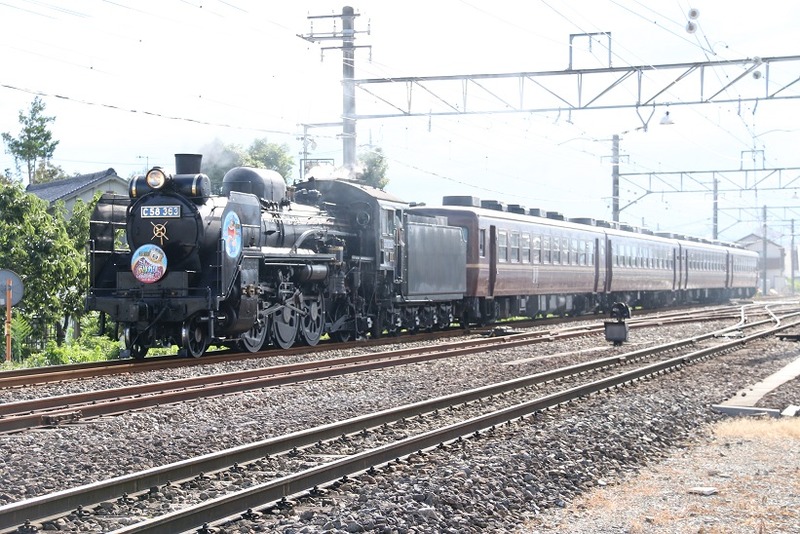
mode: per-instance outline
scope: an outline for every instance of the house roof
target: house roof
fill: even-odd
[[[761,246],[763,243],[763,236],[758,235],[754,233],[752,233],[736,241],[736,243],[745,246],[748,244],[758,244]],[[779,244],[767,238],[766,242],[771,245],[777,248],[781,249],[785,248]]]
[[[97,185],[110,179],[115,179],[120,180],[122,184],[127,184],[127,181],[117,175],[113,167],[106,170],[89,174],[79,175],[66,179],[46,183],[29,185],[26,189],[26,191],[35,195],[38,197],[51,203],[70,197],[86,189],[89,189]]]

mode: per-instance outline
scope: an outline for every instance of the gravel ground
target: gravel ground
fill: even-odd
[[[671,453],[669,457],[621,483],[590,491],[579,497],[566,509],[550,510],[519,528],[516,534],[563,533],[643,533],[666,534],[705,533],[800,533],[800,418],[780,420],[729,420],[712,425],[704,436],[696,439],[685,449]]]
[[[712,436],[708,425],[723,418],[709,408],[796,358],[795,346],[767,339],[740,351],[671,375],[668,389],[663,380],[646,381],[615,394],[601,394],[496,431],[493,435],[469,440],[442,451],[431,451],[423,461],[412,460],[357,483],[345,485],[323,498],[309,500],[296,507],[225,527],[226,532],[420,532],[651,532],[662,516],[612,514],[607,524],[578,525],[581,509],[594,519],[595,515],[583,500],[595,493],[610,495],[641,471],[656,472],[679,453],[709,444],[726,447]],[[163,407],[49,430],[0,437],[4,456],[0,458],[1,504],[328,422],[539,371],[562,361],[554,356],[567,351],[583,350],[582,359],[605,356],[676,336],[685,337],[710,328],[708,324],[631,332],[631,342],[619,349],[593,338],[494,352],[388,370]],[[777,493],[795,526],[798,498],[796,468],[792,480],[776,479],[786,489]],[[781,406],[800,403],[800,380],[794,380],[771,401]],[[725,530],[724,523],[707,524],[700,522],[687,529],[660,532],[742,532],[751,530]],[[131,377],[104,378],[101,388],[130,383]],[[744,466],[741,473],[752,476],[762,467]],[[773,465],[768,472],[784,477],[785,473]],[[785,454],[795,454],[793,467],[798,466],[796,446]],[[798,532],[775,527],[763,532]],[[724,480],[739,480],[739,470]]]

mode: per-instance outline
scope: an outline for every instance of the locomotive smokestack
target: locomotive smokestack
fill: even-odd
[[[199,174],[200,172],[202,158],[202,154],[175,154],[175,160],[176,174]]]

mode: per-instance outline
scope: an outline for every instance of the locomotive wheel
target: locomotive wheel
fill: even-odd
[[[126,349],[129,351],[130,357],[136,360],[143,360],[148,352],[148,347],[139,342],[139,337],[135,330],[128,328],[124,329],[124,341]]]
[[[391,310],[386,310],[380,315],[381,321],[378,322],[382,332],[385,331],[387,336],[395,336],[399,335],[402,325],[402,319],[399,312]]]
[[[135,360],[143,360],[147,353],[149,348],[140,344],[135,344],[129,348],[131,357]]]
[[[324,300],[321,294],[317,295],[309,296],[303,298],[303,311],[305,312],[300,321],[300,332],[302,340],[310,346],[316,346],[323,334],[325,321],[324,304]]]
[[[437,321],[435,327],[438,330],[442,330],[446,329],[451,325],[454,320],[453,314],[448,307],[441,307],[437,309]]]
[[[341,300],[334,306],[333,313],[333,323],[338,322],[343,317],[349,317],[350,305],[345,301]],[[354,331],[350,328],[344,328],[331,333],[333,339],[340,342],[348,342],[354,339]]]
[[[415,334],[419,332],[421,322],[419,314],[417,308],[406,308],[404,312],[403,324],[409,334]]]
[[[273,339],[278,346],[284,349],[288,349],[294,344],[298,331],[298,326],[297,313],[289,307],[285,307],[273,315],[272,327]]]
[[[188,356],[195,358],[199,358],[208,348],[210,343],[205,326],[200,322],[199,318],[195,317],[190,319],[183,325],[181,330],[182,346]]]
[[[266,342],[268,331],[269,333],[268,323],[260,313],[258,318],[251,329],[241,335],[238,344],[241,349],[253,353],[261,350]]]
[[[397,336],[400,334],[402,327],[402,317],[400,312],[392,312],[389,321],[386,327],[388,333],[392,336]]]

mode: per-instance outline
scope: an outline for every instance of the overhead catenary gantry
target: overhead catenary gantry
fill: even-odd
[[[664,105],[673,106],[736,103],[796,99],[800,96],[786,90],[800,82],[800,56],[777,56],[772,57],[684,63],[525,72],[357,79],[352,81],[355,88],[371,96],[372,102],[361,101],[362,109],[368,106],[372,111],[355,114],[356,120],[422,116],[464,115],[495,113],[531,113],[636,108]]]
[[[550,71],[360,79],[353,82],[354,87],[373,98],[361,100],[361,110],[368,107],[372,110],[355,115],[356,120],[379,119],[401,117],[555,112],[564,113],[591,110],[635,109],[642,124],[638,129],[646,130],[656,106],[684,106],[706,104],[735,104],[752,103],[754,112],[760,101],[784,101],[800,99],[800,93],[788,89],[800,86],[800,56],[755,57],[729,60],[612,67],[609,54],[609,67],[574,70],[571,59],[569,69]],[[704,174],[717,172],[719,176],[744,173],[745,185],[738,187],[737,191],[796,188],[797,173],[788,182],[782,181],[783,173],[797,171],[797,167],[769,169],[706,171],[682,171],[674,173],[658,173],[662,181],[669,174],[700,183]],[[649,172],[652,183],[642,187],[642,195],[623,207],[619,207],[619,178],[623,176],[631,179],[648,173],[621,173],[618,166],[612,180],[612,220],[619,221],[619,212],[651,193],[694,192],[690,189],[665,183],[661,189],[652,189],[653,174]],[[778,177],[778,186],[748,185],[748,171],[759,180]],[[716,190],[713,208],[713,238],[718,239],[718,211]],[[709,182],[709,190],[715,190],[719,181],[715,178]],[[618,153],[619,138],[615,135],[616,140],[612,152]]]
[[[630,66],[612,66],[611,33],[571,34],[569,65],[563,70],[353,79],[355,58],[353,41],[357,32],[353,28],[354,10],[346,6],[340,14],[309,18],[342,18],[343,30],[322,34],[313,32],[298,36],[310,41],[341,40],[343,55],[343,97],[342,128],[344,167],[351,168],[355,165],[356,121],[361,120],[407,117],[422,117],[511,113],[568,113],[589,110],[635,109],[642,124],[638,129],[646,130],[657,106],[684,106],[704,104],[734,104],[753,103],[753,113],[761,101],[786,101],[800,98],[788,89],[800,85],[800,56],[749,57],[740,59]],[[573,69],[572,54],[573,39],[586,37],[592,39],[605,37],[608,41],[608,67]],[[620,211],[653,193],[690,192],[681,186],[675,191],[669,191],[669,185],[659,192],[643,186],[643,195],[620,208],[619,179],[623,176],[634,178],[638,173],[619,173],[618,158],[612,174],[613,221],[619,221]],[[358,101],[363,112],[356,113],[356,89],[372,97]],[[713,234],[717,239],[717,197],[714,193]],[[619,138],[616,134],[611,157],[619,157]],[[767,172],[795,171],[796,167],[760,169]],[[681,171],[680,175],[701,181],[692,177],[693,171]],[[307,141],[307,128],[319,125],[305,125],[303,139]],[[712,188],[716,190],[717,180],[712,179]]]

